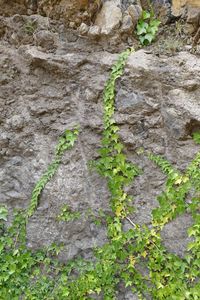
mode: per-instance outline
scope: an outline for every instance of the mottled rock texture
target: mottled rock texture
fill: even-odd
[[[174,14],[176,15],[180,15],[183,11],[183,10],[185,7],[189,7],[200,8],[200,1],[198,0],[172,0],[172,9]]]
[[[12,1],[8,0],[0,0],[0,15],[6,16],[10,16],[17,13],[20,14],[25,14],[27,10],[26,9],[26,0],[16,0]]]
[[[76,22],[77,25],[80,25],[81,21],[90,21],[95,15],[101,7],[102,1],[100,0],[41,0],[0,0],[0,14],[6,16],[10,16],[16,14],[37,13],[37,12],[45,16],[51,17],[57,19],[61,18],[67,23],[72,20]]]
[[[55,242],[63,242],[65,247],[59,258],[64,260],[80,255],[90,258],[94,246],[103,244],[106,240],[106,231],[104,225],[97,228],[90,213],[97,216],[100,209],[109,213],[109,195],[105,180],[88,168],[88,162],[98,157],[97,151],[100,146],[102,130],[102,92],[110,70],[118,54],[106,51],[101,45],[91,44],[89,40],[80,37],[72,32],[61,31],[58,35],[54,33],[47,18],[35,17],[40,27],[39,32],[33,37],[26,32],[21,34],[15,42],[11,26],[14,21],[15,26],[24,20],[20,18],[9,19],[10,29],[6,29],[0,45],[0,139],[0,202],[8,205],[11,211],[15,207],[27,207],[35,184],[51,161],[58,138],[66,128],[71,128],[75,125],[80,124],[80,133],[76,147],[66,153],[57,173],[44,190],[37,211],[28,223],[28,246],[34,249]],[[129,57],[124,76],[118,82],[116,90],[116,109],[115,118],[120,128],[120,133],[128,159],[138,165],[144,171],[129,188],[129,193],[134,196],[135,211],[132,215],[132,220],[137,223],[150,224],[152,209],[158,205],[156,198],[163,188],[165,177],[154,165],[145,158],[139,157],[135,150],[141,147],[164,156],[180,170],[184,170],[198,150],[191,137],[193,131],[200,128],[200,58],[187,52],[182,52],[172,57],[158,57],[140,50]],[[187,229],[191,222],[190,215],[185,215],[165,227],[162,234],[165,245],[169,250],[183,256],[188,241]],[[63,204],[68,204],[72,210],[81,211],[81,219],[69,223],[58,222],[56,218]],[[136,299],[129,291],[126,295],[122,293],[119,299]],[[125,223],[125,228],[130,225]],[[26,34],[30,39],[26,40]]]
[[[114,30],[120,27],[122,19],[122,12],[120,8],[118,7],[117,6],[114,1],[108,1],[110,2],[105,2],[95,21],[95,24],[100,27],[102,33],[106,35],[109,35]]]

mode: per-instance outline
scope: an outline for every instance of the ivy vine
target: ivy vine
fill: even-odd
[[[55,157],[51,164],[48,166],[47,170],[38,181],[33,190],[31,199],[29,207],[27,211],[27,217],[28,217],[32,216],[38,205],[39,198],[43,189],[49,181],[55,174],[61,162],[62,157],[65,151],[68,150],[73,147],[78,135],[78,128],[73,129],[75,130],[66,130],[62,136],[60,138],[57,147],[56,145]]]

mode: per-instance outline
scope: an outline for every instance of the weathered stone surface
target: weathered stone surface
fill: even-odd
[[[97,1],[93,0],[92,1],[86,0],[30,0],[14,0],[10,1],[4,0],[0,0],[1,15],[6,16],[11,16],[17,13],[20,14],[27,14],[31,15],[37,13],[39,13],[45,16],[51,17],[57,19],[63,18],[67,24],[74,19],[76,20],[76,25],[80,25],[81,21],[90,22],[101,7],[102,2],[101,0]]]
[[[87,34],[87,33],[89,29],[87,25],[88,24],[82,23],[81,24],[78,30],[79,30],[79,33],[83,35]]]
[[[186,7],[193,7],[197,8],[200,7],[200,1],[198,0],[172,0],[172,11],[174,15],[181,15]]]
[[[3,18],[0,18],[0,37],[1,39],[4,35],[6,31],[6,24]]]
[[[48,16],[52,16],[56,17],[58,16],[60,10],[60,17],[63,16],[69,16],[73,14],[76,14],[78,10],[82,9],[86,9],[89,4],[89,1],[87,0],[82,0],[78,1],[74,0],[60,0],[62,1],[55,0],[57,1],[49,0],[51,1],[45,0],[40,0],[38,6],[40,11],[44,13]]]
[[[95,21],[95,25],[99,26],[101,28],[101,32],[106,35],[108,35],[112,33],[117,27],[118,29],[122,20],[122,13],[120,8],[116,5],[114,1],[107,1],[109,2],[105,2]]]
[[[21,14],[25,14],[27,11],[26,4],[26,0],[16,0],[10,1],[4,0],[0,0],[0,12],[1,16],[9,16],[13,15],[17,13]]]
[[[187,23],[193,26],[195,31],[196,30],[200,27],[200,7],[198,8],[191,8],[188,10],[187,17]]]
[[[99,9],[100,9],[102,2],[101,0],[97,1],[93,0],[92,1],[86,0],[55,0],[57,1],[51,0],[42,0],[38,2],[38,6],[37,11],[42,14],[51,17],[55,19],[59,19],[63,18],[64,22],[68,23],[72,21],[75,21],[77,28],[82,22],[86,22],[90,23],[94,18]]]
[[[57,35],[46,30],[39,30],[41,31],[37,31],[34,35],[34,38],[36,45],[41,47],[47,50],[50,50],[55,48],[56,46]]]
[[[93,38],[95,38],[99,37],[101,30],[99,26],[95,25],[93,26],[92,26],[89,28],[88,35],[89,36]]]
[[[162,235],[164,242],[164,244],[169,251],[174,253],[179,256],[184,257],[187,247],[187,246],[192,240],[192,238],[189,238],[187,232],[188,228],[192,226],[193,222],[192,218],[191,216],[186,214],[180,217],[178,217],[173,221],[165,225],[164,229],[162,231]]]
[[[66,128],[71,128],[78,124],[80,125],[80,135],[74,148],[65,154],[57,173],[47,185],[42,194],[37,211],[28,223],[28,246],[34,249],[55,242],[64,242],[64,249],[59,258],[65,260],[80,255],[87,258],[91,256],[93,247],[105,243],[107,239],[105,226],[97,227],[88,214],[89,208],[96,217],[100,209],[109,212],[109,194],[105,180],[88,168],[88,161],[98,158],[102,129],[102,92],[112,65],[117,58],[118,53],[110,53],[95,43],[91,44],[87,38],[77,38],[73,32],[62,32],[56,43],[57,47],[53,53],[48,48],[34,45],[34,39],[30,45],[11,45],[9,35],[14,29],[12,25],[0,45],[0,162],[0,202],[6,204],[11,211],[14,207],[27,207],[35,184],[51,161],[58,138]],[[164,188],[165,176],[146,157],[142,157],[136,152],[140,147],[165,156],[178,170],[184,170],[199,149],[194,143],[191,137],[194,130],[200,129],[200,107],[199,103],[200,85],[200,59],[191,53],[182,52],[172,57],[162,56],[158,57],[142,50],[130,55],[123,77],[118,80],[116,91],[116,109],[115,118],[120,130],[120,134],[128,159],[138,165],[144,172],[126,189],[134,198],[135,212],[130,216],[134,223],[150,225],[152,209],[158,206],[156,198]],[[162,235],[165,244],[169,251],[183,255],[188,241],[186,232],[191,223],[191,216],[186,214],[164,227]],[[81,212],[81,219],[69,223],[58,222],[56,218],[64,204],[68,204],[72,210]],[[15,21],[16,32],[25,23],[23,18],[15,17],[10,24]],[[118,299],[138,299],[130,292],[121,292]],[[42,31],[52,33],[47,25],[35,32],[36,37]],[[124,229],[130,228],[130,223],[124,222]],[[70,34],[77,39],[69,39]],[[44,18],[41,24],[46,24]]]
[[[129,9],[127,10],[132,19],[133,25],[135,27],[141,15],[142,11],[142,10],[141,6],[137,5],[131,5],[127,8]]]
[[[123,17],[122,24],[120,31],[123,33],[131,33],[133,31],[134,27],[131,16],[130,15],[126,15]]]
[[[37,30],[48,30],[51,28],[50,24],[50,20],[47,18],[37,14],[33,15],[29,16],[31,17],[27,17],[27,21],[32,22],[36,25]]]

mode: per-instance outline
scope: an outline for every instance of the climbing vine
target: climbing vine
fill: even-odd
[[[133,199],[126,191],[126,187],[133,181],[136,176],[142,176],[142,171],[127,159],[118,133],[119,129],[114,119],[115,103],[115,84],[117,79],[122,76],[127,59],[133,50],[129,49],[120,55],[112,70],[104,90],[103,102],[104,106],[102,147],[98,150],[99,158],[90,164],[107,180],[110,196],[110,205],[112,212],[106,218],[108,242],[102,246],[94,249],[94,258],[90,261],[79,258],[63,264],[56,258],[63,246],[54,244],[41,250],[33,251],[26,246],[26,229],[28,218],[32,216],[37,208],[42,190],[58,169],[64,152],[73,147],[78,135],[78,129],[65,132],[59,140],[54,159],[33,190],[30,204],[26,212],[15,212],[11,226],[6,225],[8,214],[6,207],[0,207],[0,300],[22,299],[39,300],[43,299],[54,300],[79,300],[93,299],[97,293],[104,300],[117,299],[117,292],[122,285],[137,294],[139,299],[178,300],[199,300],[200,286],[199,280],[200,272],[200,217],[199,213],[200,187],[200,151],[182,174],[176,169],[164,158],[149,152],[141,151],[140,155],[146,155],[166,176],[166,183],[165,188],[158,197],[159,206],[153,210],[151,226],[135,224],[131,219],[133,204]],[[186,213],[191,213],[194,222],[187,232],[192,239],[184,258],[168,252],[162,243],[161,230],[167,223]],[[80,217],[78,212],[72,212],[66,203],[58,217],[58,221],[72,221]],[[123,231],[124,222],[129,222],[130,230]],[[199,134],[195,132],[194,140],[199,143]]]
[[[60,137],[55,153],[55,157],[51,164],[48,167],[47,171],[44,173],[35,186],[33,190],[31,199],[29,207],[27,211],[27,215],[28,217],[32,216],[38,205],[39,198],[41,194],[41,193],[45,186],[54,175],[56,172],[61,162],[62,157],[65,151],[68,150],[74,146],[74,142],[76,141],[78,133],[78,129],[77,128],[71,131],[67,129],[61,137]]]

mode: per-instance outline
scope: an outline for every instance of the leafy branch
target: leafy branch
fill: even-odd
[[[51,164],[48,167],[46,171],[39,180],[36,184],[33,190],[31,198],[30,204],[27,211],[27,217],[31,217],[35,211],[38,205],[39,199],[42,191],[51,178],[53,177],[57,170],[61,162],[62,157],[65,151],[70,149],[73,147],[78,135],[78,129],[76,128],[73,130],[66,130],[65,133],[60,137],[57,147],[56,145],[55,157]]]

